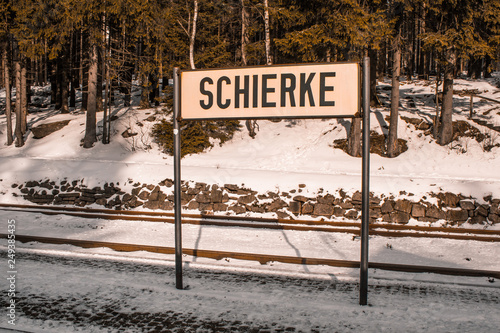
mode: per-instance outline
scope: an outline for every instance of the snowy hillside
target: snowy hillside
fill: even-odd
[[[333,148],[333,141],[346,137],[349,121],[341,119],[323,120],[284,120],[280,122],[259,121],[259,130],[255,139],[250,139],[244,125],[233,139],[222,146],[215,144],[213,148],[201,154],[188,156],[183,159],[183,179],[220,184],[229,183],[244,184],[258,191],[280,190],[285,191],[296,187],[300,183],[306,184],[308,192],[315,193],[320,188],[333,192],[341,188],[351,193],[360,188],[361,159],[351,157],[341,150]],[[10,183],[43,179],[85,179],[89,186],[107,181],[124,182],[128,180],[155,183],[173,175],[172,157],[162,153],[150,135],[153,124],[165,115],[162,107],[140,110],[135,107],[127,108],[117,105],[112,112],[116,119],[112,123],[112,138],[109,146],[98,142],[93,149],[83,149],[79,144],[84,135],[85,115],[77,111],[63,115],[50,108],[40,108],[29,114],[29,126],[33,127],[62,120],[71,120],[66,127],[41,139],[34,139],[33,134],[29,134],[24,148],[0,145],[2,191],[9,192]],[[477,132],[487,137],[480,142],[472,137],[461,137],[448,146],[439,146],[425,131],[410,123],[431,122],[435,113],[434,94],[435,82],[415,81],[401,84],[401,108],[399,124],[399,137],[407,141],[408,151],[392,159],[371,154],[371,190],[377,194],[398,195],[402,190],[420,197],[434,191],[449,191],[480,199],[489,194],[500,198],[500,172],[499,132],[469,120],[469,96],[454,95],[454,121],[464,121],[477,128]],[[387,122],[390,87],[389,83],[379,83],[378,93],[385,106],[372,109],[371,130],[380,133],[387,133]],[[500,125],[500,104],[476,98],[474,102],[475,118],[485,121],[492,127]],[[498,79],[476,81],[456,80],[455,90],[477,89],[483,96],[500,100]],[[1,142],[5,143],[5,115],[0,116]],[[127,130],[138,135],[125,138],[121,135]],[[1,201],[11,201],[15,199],[7,195]],[[5,92],[1,91],[0,99],[4,100]]]

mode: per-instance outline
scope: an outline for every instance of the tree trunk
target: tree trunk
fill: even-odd
[[[22,147],[24,144],[24,139],[22,129],[22,123],[21,118],[22,120],[21,99],[21,64],[18,58],[15,62],[15,76],[16,96],[15,109],[16,117],[15,134],[16,140],[16,144],[15,142],[16,147]]]
[[[84,139],[83,148],[91,148],[97,140],[96,129],[97,94],[98,70],[98,54],[97,45],[93,44],[88,77],[88,97],[87,106],[86,125],[86,129]]]
[[[377,91],[376,89],[378,76],[377,78],[377,65],[378,61],[377,50],[370,48],[369,52],[370,62],[370,103],[372,107],[380,106],[380,101],[377,95]]]
[[[7,133],[7,145],[11,145],[13,142],[12,119],[11,98],[10,80],[9,69],[8,57],[7,55],[8,43],[4,43],[2,49],[2,59],[3,77],[5,89],[6,97],[6,108],[5,115],[6,113]]]
[[[242,11],[241,13],[242,17],[241,34],[242,35],[241,40],[241,52],[242,62],[243,66],[247,66],[248,62],[247,57],[247,46],[249,43],[249,38],[247,30],[247,28],[249,24],[249,14],[245,5],[245,0],[241,0]]]
[[[352,156],[357,157],[361,157],[361,121],[362,119],[358,117],[354,118],[352,118],[350,130],[348,136],[348,138],[347,153]]]
[[[388,134],[387,153],[388,157],[395,157],[399,154],[398,139],[398,133],[397,135],[399,113],[400,91],[399,92],[401,69],[401,46],[399,40],[399,36],[397,36],[394,45],[392,72],[391,106],[390,117],[389,136]]]
[[[191,69],[195,69],[194,54],[195,39],[196,35],[196,30],[198,14],[198,0],[194,0],[194,12],[190,40],[189,57]]]
[[[268,65],[272,65],[271,50],[270,26],[268,0],[264,0],[264,7],[265,39],[265,43],[266,63]]]
[[[27,95],[27,76],[26,63],[26,59],[23,57],[20,63],[21,64],[20,81],[20,97],[21,119],[21,131],[23,135],[27,132],[27,110],[28,106]]]
[[[61,77],[60,75],[61,83],[60,85],[61,89],[61,108],[60,106],[61,113],[69,113],[69,79],[68,74],[67,57],[63,54],[61,61]]]
[[[454,50],[448,50],[446,55],[447,61],[445,68],[443,86],[443,95],[441,115],[438,142],[440,145],[444,145],[448,144],[452,141],[453,137],[452,115],[453,111],[453,87],[454,71],[456,63],[456,54]]]

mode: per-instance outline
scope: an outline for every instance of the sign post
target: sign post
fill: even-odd
[[[364,57],[363,62],[363,74],[361,78],[359,63],[339,63],[246,67],[229,69],[191,70],[180,72],[178,68],[174,68],[174,194],[176,289],[183,289],[182,276],[182,263],[181,178],[180,174],[181,146],[181,130],[179,124],[181,120],[258,119],[285,118],[350,118],[363,116],[362,193],[361,259],[360,264],[360,305],[367,305],[368,257],[369,189],[369,134],[370,130],[369,79],[369,57]]]
[[[368,283],[368,263],[369,223],[369,186],[370,136],[370,61],[368,57],[363,58],[363,77],[362,96],[363,108],[362,157],[362,211],[361,240],[360,278],[360,292],[359,305],[367,305]]]
[[[174,209],[175,231],[175,257],[176,289],[183,289],[182,258],[182,231],[181,208],[181,162],[180,164],[181,156],[181,130],[179,125],[180,117],[180,83],[179,81],[180,77],[179,68],[174,68],[173,74],[174,78],[174,110],[173,119],[174,151]]]

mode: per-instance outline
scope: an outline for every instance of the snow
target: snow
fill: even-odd
[[[218,261],[184,256],[187,290],[175,290],[173,256],[141,252],[121,253],[106,249],[81,249],[72,246],[16,243],[19,261],[18,293],[32,309],[47,308],[47,314],[20,316],[17,328],[40,332],[104,332],[123,331],[124,327],[112,314],[133,315],[147,313],[151,322],[167,316],[171,321],[176,316],[200,325],[199,331],[210,331],[209,323],[220,322],[220,331],[249,328],[276,331],[293,328],[297,331],[433,332],[442,331],[456,332],[460,331],[497,332],[500,324],[500,290],[498,281],[491,282],[485,277],[472,278],[370,270],[369,307],[358,306],[358,269],[292,265],[279,263],[261,264],[230,259]],[[11,185],[31,180],[81,180],[90,187],[114,181],[126,192],[132,189],[129,181],[156,184],[166,178],[173,178],[173,158],[162,153],[149,134],[153,123],[144,119],[152,115],[162,118],[161,107],[146,110],[118,105],[111,112],[119,118],[112,122],[112,141],[107,146],[99,142],[91,150],[80,147],[85,127],[85,114],[75,111],[64,116],[47,107],[29,115],[29,123],[33,126],[60,120],[72,120],[65,128],[37,141],[29,133],[25,147],[5,146],[5,114],[0,117],[0,190],[2,203],[25,203],[21,197],[14,197]],[[361,189],[361,160],[332,147],[333,140],[346,137],[347,120],[284,120],[280,122],[259,121],[259,130],[255,139],[251,139],[244,128],[230,141],[201,154],[188,156],[182,160],[182,179],[213,184],[241,184],[259,192],[288,191],[304,184],[303,195],[312,196],[321,191],[333,193],[341,189],[351,194]],[[377,195],[404,197],[417,201],[433,192],[448,191],[474,197],[481,202],[487,194],[500,199],[500,147],[484,152],[482,143],[467,137],[443,148],[409,124],[400,119],[398,134],[408,142],[409,151],[392,160],[371,154],[371,190]],[[359,260],[360,239],[346,234],[186,225],[183,229],[183,247],[189,248],[352,260]],[[88,220],[65,216],[50,216],[20,211],[1,210],[0,217],[3,232],[7,232],[7,219],[15,219],[18,234],[58,237],[165,246],[174,246],[173,225],[166,223]],[[415,239],[372,236],[370,240],[370,261],[500,271],[500,249],[496,243],[421,238]],[[435,86],[420,80],[401,84],[402,117],[430,119],[435,114],[433,98]],[[485,97],[500,99],[494,79],[473,81],[456,79],[455,89],[479,89]],[[455,96],[455,120],[464,120],[491,136],[495,143],[500,143],[496,132],[468,120],[469,97]],[[495,103],[475,99],[474,106],[478,117],[494,125],[500,125],[499,109]],[[387,107],[374,108],[371,117],[372,131],[386,132]],[[102,313],[101,325],[86,319],[79,324],[70,313]],[[381,100],[386,103],[390,94],[388,81],[379,84]],[[142,331],[129,317],[127,332]],[[126,139],[120,135],[128,128],[139,135]],[[1,239],[0,252],[7,253],[7,241]],[[0,327],[11,328],[3,317]],[[5,90],[0,90],[0,100],[5,100]],[[6,281],[2,278],[1,289],[7,290]]]

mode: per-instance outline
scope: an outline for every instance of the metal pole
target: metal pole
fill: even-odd
[[[180,107],[180,79],[179,68],[175,67],[173,71],[174,83],[174,104],[173,125],[174,147],[174,207],[175,229],[175,260],[176,282],[176,289],[183,289],[182,262],[182,232],[181,209],[181,134],[181,130],[179,125]]]
[[[359,305],[367,305],[368,283],[368,254],[369,232],[369,178],[370,130],[370,61],[369,57],[364,57],[363,62],[363,75],[362,92],[363,114],[363,127],[362,140],[363,144],[362,157],[362,214],[361,237],[361,250],[360,273],[360,294]]]

